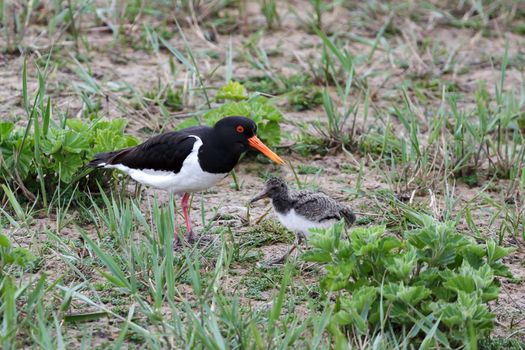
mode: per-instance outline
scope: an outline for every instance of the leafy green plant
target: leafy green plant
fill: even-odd
[[[421,343],[426,336],[447,347],[468,344],[470,349],[475,349],[479,337],[489,334],[494,324],[494,315],[489,311],[487,302],[498,298],[499,288],[498,276],[511,277],[510,272],[500,260],[512,250],[498,246],[492,239],[479,245],[472,239],[457,232],[453,222],[440,223],[423,214],[421,227],[406,231],[401,238],[386,234],[384,226],[357,228],[350,232],[348,240],[343,239],[344,226],[341,222],[330,229],[313,231],[311,238],[311,250],[305,253],[304,259],[311,262],[318,262],[326,268],[326,274],[319,283],[326,293],[335,293],[336,299],[329,327],[337,342],[345,341],[344,336],[350,328],[360,337],[372,330],[376,332],[386,329],[395,331],[410,330],[408,337],[415,343]]]
[[[216,96],[216,100],[226,100],[239,101],[248,99],[247,89],[241,83],[233,81],[230,81],[229,83],[219,89]]]
[[[124,129],[127,122],[121,118],[109,121],[97,120],[85,122],[79,119],[68,119],[59,124],[46,117],[41,125],[37,119],[33,123],[33,133],[27,128],[16,127],[12,122],[0,122],[0,153],[2,161],[0,165],[0,176],[17,187],[23,187],[29,191],[38,191],[41,180],[45,179],[44,192],[53,191],[59,183],[70,184],[76,180],[79,172],[95,153],[107,151],[136,145],[139,141],[134,137],[124,135]]]
[[[256,122],[258,127],[257,132],[258,137],[269,146],[273,146],[279,144],[281,137],[280,127],[279,123],[283,120],[283,116],[279,109],[272,104],[268,98],[256,94],[251,96],[246,95],[246,89],[239,83],[230,83],[219,90],[216,99],[230,100],[215,108],[210,109],[202,115],[202,118],[196,117],[189,118],[177,126],[178,129],[201,124],[201,120],[204,124],[212,126],[219,120],[228,116],[244,116],[250,118]],[[238,100],[245,99],[242,101]]]

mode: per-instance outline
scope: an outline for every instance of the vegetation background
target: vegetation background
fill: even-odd
[[[411,1],[229,0],[110,0],[0,0],[0,347],[4,349],[33,348],[195,348],[212,349],[343,348],[376,349],[446,348],[523,349],[525,338],[524,202],[525,60],[525,2],[518,0]],[[262,138],[290,163],[281,169],[250,153],[234,173],[213,190],[193,196],[191,213],[200,233],[217,236],[216,244],[179,251],[172,250],[173,227],[182,220],[174,214],[174,199],[138,185],[117,173],[89,171],[83,166],[95,152],[132,146],[152,135],[234,114],[248,115],[258,121]],[[349,244],[341,227],[316,234],[306,255],[293,257],[285,266],[267,266],[264,261],[284,253],[295,238],[273,219],[268,203],[249,208],[246,203],[272,173],[281,175],[297,188],[321,189],[354,208],[359,218]]]

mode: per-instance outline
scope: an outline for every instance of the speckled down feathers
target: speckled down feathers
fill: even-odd
[[[266,196],[272,198],[272,203],[276,212],[281,215],[286,215],[293,210],[293,214],[305,218],[313,223],[325,223],[338,221],[344,219],[347,225],[351,225],[356,218],[353,212],[349,207],[338,202],[324,193],[305,190],[295,190],[289,189],[286,183],[280,178],[273,177],[266,182],[265,189],[253,200],[257,200]]]
[[[339,220],[344,219],[347,225],[351,225],[356,219],[354,214],[348,206],[341,204],[325,194],[321,192],[315,192],[304,190],[288,190],[289,202],[288,206],[294,209],[297,214],[316,222],[322,222],[332,220]],[[282,205],[276,205],[276,210],[284,209]],[[284,198],[275,198],[274,201],[280,202],[284,200]]]

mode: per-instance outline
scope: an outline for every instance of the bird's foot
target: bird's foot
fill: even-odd
[[[186,232],[183,237],[178,231],[175,232],[175,236],[173,244],[175,250],[179,250],[183,248],[182,247],[186,246],[187,247],[191,247],[195,241],[195,237],[192,230],[189,230],[191,231]]]
[[[190,247],[191,245],[186,241],[185,237],[181,237],[177,235],[176,235],[174,240],[173,242],[173,246],[174,250],[179,251],[177,250],[182,250],[183,247]]]
[[[186,232],[185,237],[186,242],[190,245],[193,245],[195,243],[196,239],[195,235],[194,234],[192,229],[190,229],[190,230]]]

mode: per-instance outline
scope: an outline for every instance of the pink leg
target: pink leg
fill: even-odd
[[[188,193],[184,193],[181,203],[182,208],[187,231],[186,232],[186,237],[189,242],[193,241],[193,234],[190,221],[189,212],[188,213],[189,205],[188,201],[189,203],[190,194]]]

